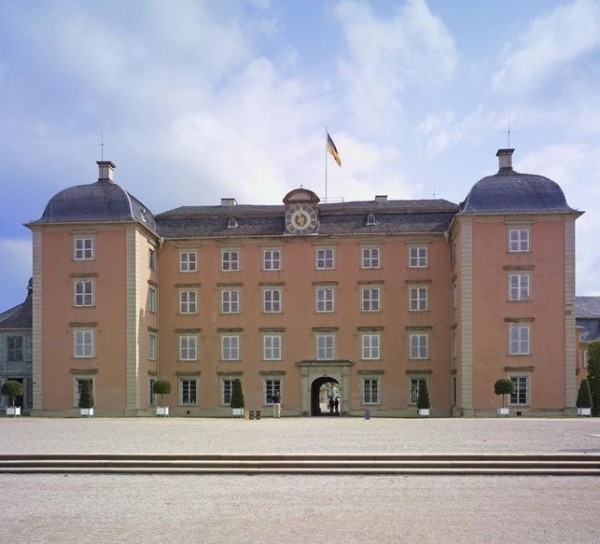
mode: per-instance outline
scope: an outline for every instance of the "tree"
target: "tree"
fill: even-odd
[[[1,389],[1,394],[10,397],[11,401],[11,406],[14,407],[15,405],[15,399],[23,394],[23,387],[21,383],[16,381],[9,380],[3,383]]]
[[[87,379],[81,381],[81,388],[78,407],[86,409],[94,408],[94,400],[93,391],[92,380]]]
[[[241,381],[238,377],[233,381],[230,405],[233,408],[244,408],[245,403],[244,402],[244,398]]]
[[[506,407],[506,395],[512,394],[514,390],[514,385],[512,381],[508,378],[501,378],[496,381],[494,385],[494,391],[496,395],[503,395],[503,407]]]
[[[164,406],[164,395],[170,394],[171,390],[171,385],[169,381],[165,380],[158,380],[153,383],[153,393],[160,397],[160,406]]]
[[[578,392],[576,403],[576,408],[592,408],[592,402],[589,385],[587,379],[581,381]]]
[[[596,417],[600,415],[600,341],[595,341],[588,344],[588,356],[587,379],[591,393],[592,411],[592,416]]]
[[[421,380],[419,384],[419,389],[418,393],[417,406],[418,409],[426,409],[430,408],[430,399],[428,391],[427,380]]]

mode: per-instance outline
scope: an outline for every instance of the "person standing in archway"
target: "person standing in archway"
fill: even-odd
[[[339,399],[340,398],[336,397],[334,403],[334,407],[335,415],[339,415]]]
[[[273,417],[276,418],[280,418],[281,410],[281,399],[279,391],[275,391],[275,392],[272,397],[273,409]]]

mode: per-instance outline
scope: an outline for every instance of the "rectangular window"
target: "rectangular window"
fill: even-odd
[[[362,359],[369,360],[380,359],[380,334],[371,333],[367,334],[362,334]]]
[[[265,334],[263,337],[263,360],[281,360],[282,357],[281,342],[282,339],[280,334]]]
[[[90,260],[94,258],[94,242],[93,238],[87,237],[75,237],[74,240],[74,260]]]
[[[363,287],[361,290],[361,307],[362,311],[367,312],[375,312],[380,310],[380,287]]]
[[[334,259],[335,253],[333,248],[321,248],[317,249],[316,256],[316,269],[333,269],[335,265],[335,261]]]
[[[74,358],[90,358],[94,356],[94,331],[87,329],[76,329],[73,334],[74,344]]]
[[[153,407],[156,403],[156,396],[154,392],[154,383],[156,382],[156,378],[150,378],[149,381],[149,405]]]
[[[156,360],[157,356],[157,337],[156,333],[150,332],[148,338],[148,359],[151,360]]]
[[[376,268],[380,268],[380,252],[379,248],[375,247],[371,247],[369,248],[362,248],[362,255],[361,262],[362,268],[369,269]]]
[[[530,327],[527,325],[514,325],[509,327],[509,351],[510,355],[530,355]]]
[[[530,403],[528,402],[529,396],[529,378],[526,376],[518,376],[516,377],[512,377],[510,378],[513,383],[514,387],[513,392],[510,397],[510,405],[526,405]]]
[[[225,335],[221,337],[221,359],[225,361],[238,360],[240,359],[239,340],[240,340],[238,335]]]
[[[197,379],[180,379],[180,392],[180,405],[193,405],[197,404]]]
[[[428,358],[428,334],[424,333],[414,333],[410,335],[410,359],[415,360],[420,360]]]
[[[418,401],[419,391],[421,384],[425,383],[427,379],[421,378],[410,378],[410,404],[417,404]]]
[[[282,290],[279,288],[265,288],[263,291],[263,311],[266,313],[280,313],[281,311]]]
[[[234,379],[226,378],[221,379],[221,405],[225,406],[229,406],[231,403],[232,392]]]
[[[362,383],[362,404],[380,404],[379,391],[380,388],[379,383],[379,379],[375,378],[363,378]]]
[[[316,336],[317,360],[333,360],[335,357],[335,336],[332,334],[320,334]]]
[[[236,289],[232,290],[223,290],[221,293],[221,313],[239,313],[240,308],[239,299],[240,297],[239,290]]]
[[[529,229],[525,228],[510,228],[509,231],[509,238],[508,242],[509,246],[509,252],[528,252],[530,249],[530,233]]]
[[[274,379],[266,378],[264,381],[264,395],[263,404],[273,404],[273,396],[278,393],[281,399],[281,379]]]
[[[239,250],[223,250],[221,255],[222,257],[222,271],[238,271],[240,268]]]
[[[193,314],[197,313],[197,291],[193,290],[185,290],[179,292],[180,304],[179,312],[183,314]]]
[[[426,311],[428,308],[428,287],[411,287],[409,291],[410,301],[410,311]]]
[[[184,361],[193,361],[197,360],[197,336],[193,335],[180,335],[179,338],[179,360]]]
[[[148,312],[152,313],[156,313],[157,301],[156,291],[157,290],[152,287],[150,287],[148,291]]]
[[[78,307],[90,306],[94,306],[94,284],[93,280],[74,280],[74,305]]]
[[[23,361],[23,336],[7,336],[7,360],[10,362],[18,362]]]
[[[149,269],[153,271],[156,270],[156,252],[153,248],[149,248]]]
[[[94,384],[94,380],[91,378],[75,378],[74,385],[74,406],[79,406],[80,399],[83,386],[84,382],[91,383],[92,393],[95,400],[96,398]]]
[[[530,296],[530,278],[528,274],[509,274],[509,300],[514,301],[518,301],[529,300]]]
[[[428,266],[428,247],[409,247],[409,267],[414,268],[420,268]]]
[[[328,313],[334,311],[334,289],[332,288],[318,287],[316,290],[316,312],[321,313]]]
[[[184,273],[193,272],[197,271],[197,252],[193,251],[194,252],[180,252],[180,257],[179,270]]]
[[[263,270],[268,271],[276,271],[281,269],[281,251],[278,249],[267,249],[263,251]]]

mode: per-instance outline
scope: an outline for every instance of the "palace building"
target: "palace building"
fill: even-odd
[[[284,195],[282,205],[244,205],[226,197],[217,205],[184,206],[156,215],[114,181],[114,163],[101,160],[97,182],[67,188],[51,198],[40,219],[27,223],[33,237],[33,267],[30,401],[34,415],[75,415],[82,381],[92,380],[97,415],[141,416],[154,414],[153,381],[164,378],[173,385],[167,400],[172,416],[231,416],[230,399],[234,379],[241,379],[247,409],[268,410],[274,393],[280,392],[283,416],[320,415],[327,396],[338,396],[341,415],[415,417],[418,389],[427,383],[433,416],[494,416],[501,401],[494,393],[494,381],[507,376],[516,386],[509,400],[512,415],[574,415],[578,375],[575,311],[575,221],[582,213],[570,208],[559,185],[544,176],[517,173],[512,167],[512,149],[498,150],[499,171],[478,181],[460,205],[443,200],[392,200],[383,195],[361,202],[322,202],[314,192],[300,187]]]

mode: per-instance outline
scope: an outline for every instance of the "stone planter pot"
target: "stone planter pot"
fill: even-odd
[[[6,408],[6,414],[7,416],[20,417],[21,415],[21,407],[15,406],[14,407],[10,406]]]
[[[169,407],[167,406],[156,406],[156,414],[157,416],[168,417],[169,415]]]
[[[505,417],[509,416],[510,410],[509,408],[498,408],[497,411],[497,415],[500,416]]]
[[[577,408],[577,415],[580,416],[591,416],[591,408],[587,407],[583,407],[581,408]]]
[[[80,408],[80,415],[86,417],[93,417],[94,413],[94,409],[93,407],[91,408]]]
[[[244,408],[232,408],[232,416],[235,417],[244,417]]]
[[[428,408],[420,408],[419,410],[418,408],[418,413],[419,417],[430,417],[430,409]]]

